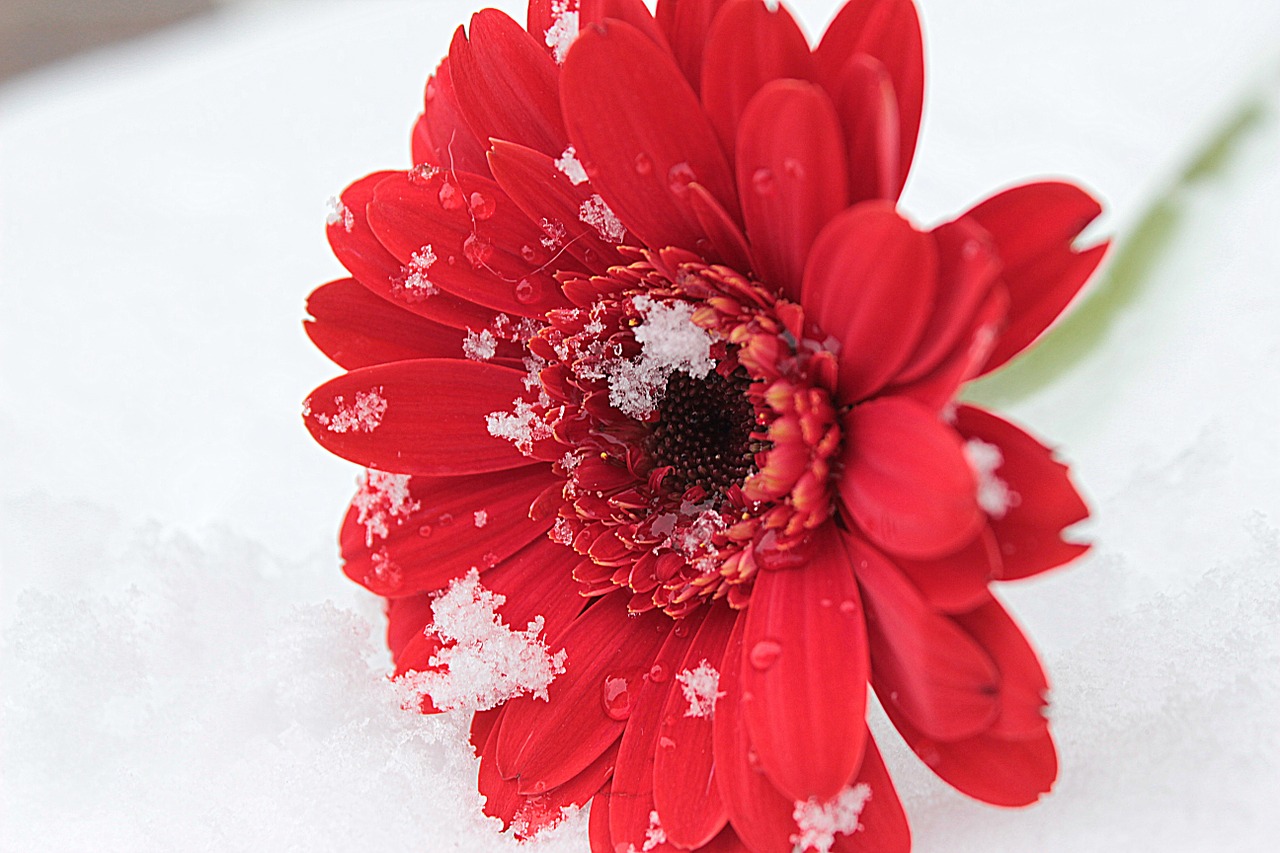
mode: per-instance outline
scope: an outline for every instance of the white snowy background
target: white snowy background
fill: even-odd
[[[299,325],[309,289],[342,273],[323,240],[324,200],[369,170],[403,165],[424,79],[471,8],[460,1],[257,3],[15,80],[0,89],[0,843],[3,851],[497,851],[517,848],[482,817],[459,721],[401,712],[386,677],[378,606],[339,574],[334,536],[357,472],[310,443],[297,412],[307,391],[338,371],[310,347]],[[1120,249],[1077,313],[1020,372],[976,392],[1062,447],[1094,509],[1092,555],[1068,570],[1004,591],[1049,665],[1063,772],[1055,792],[1033,809],[1008,811],[976,804],[940,785],[880,727],[921,851],[1265,851],[1280,833],[1280,400],[1280,4],[1266,0],[922,0],[930,75],[923,142],[904,204],[923,222],[935,221],[998,187],[1032,175],[1071,175],[1103,195]],[[586,851],[582,817],[525,849]],[[806,0],[798,11],[814,34],[832,13],[834,0]],[[1222,127],[1234,127],[1205,165],[1189,169]]]

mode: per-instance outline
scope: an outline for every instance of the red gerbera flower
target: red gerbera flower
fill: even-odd
[[[351,275],[312,294],[308,334],[347,372],[309,397],[305,423],[324,447],[371,469],[341,531],[346,574],[388,600],[389,640],[398,672],[423,690],[423,709],[470,708],[487,810],[526,835],[590,800],[593,851],[908,850],[908,823],[865,721],[868,684],[905,740],[933,771],[966,794],[1003,806],[1032,803],[1056,778],[1056,757],[1044,715],[1046,681],[1033,650],[987,587],[1064,564],[1085,550],[1060,534],[1088,514],[1062,466],[1039,441],[993,414],[954,401],[959,387],[1019,354],[1060,313],[1099,262],[1105,246],[1079,251],[1073,243],[1101,208],[1069,183],[1034,183],[1000,193],[949,222],[923,231],[895,209],[919,131],[923,76],[919,23],[911,0],[852,0],[812,49],[788,12],[755,0],[659,0],[655,16],[637,0],[531,0],[527,30],[493,9],[476,13],[428,84],[409,171],[373,173],[345,190],[330,219],[329,242]]]

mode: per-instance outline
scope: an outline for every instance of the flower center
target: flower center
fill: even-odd
[[[669,379],[648,439],[648,449],[657,468],[670,467],[662,482],[674,492],[682,493],[698,486],[718,504],[733,485],[740,485],[755,468],[755,454],[765,449],[765,444],[752,438],[756,423],[754,407],[745,393],[752,381],[744,369],[738,368],[728,378],[713,370],[701,380],[676,372]]]

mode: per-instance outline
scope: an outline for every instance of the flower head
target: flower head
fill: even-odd
[[[1084,551],[1061,533],[1088,514],[1062,466],[1038,440],[999,417],[955,400],[962,384],[1002,365],[1033,341],[1077,293],[1106,250],[1074,245],[1100,207],[1079,188],[1060,182],[1010,188],[935,228],[921,228],[896,209],[920,128],[923,72],[919,25],[911,0],[852,0],[812,49],[788,12],[756,0],[660,0],[653,15],[637,0],[532,0],[526,28],[493,9],[476,13],[432,78],[413,138],[414,168],[368,175],[343,192],[328,238],[351,275],[312,294],[308,334],[346,372],[307,399],[306,424],[323,446],[370,469],[341,532],[346,574],[387,600],[390,650],[424,711],[470,707],[486,810],[525,835],[557,820],[563,807],[591,802],[592,850],[908,850],[905,812],[865,723],[869,687],[912,749],[940,777],[973,797],[1008,806],[1033,802],[1056,778],[1056,756],[1043,712],[1047,685],[1035,654],[988,586],[1055,568]]]

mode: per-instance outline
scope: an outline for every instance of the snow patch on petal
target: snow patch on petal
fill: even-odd
[[[859,818],[872,793],[870,787],[863,782],[855,786],[847,786],[829,801],[820,802],[815,798],[795,801],[793,816],[799,832],[790,836],[790,840],[794,846],[794,853],[813,851],[817,853],[831,853],[836,834],[849,835],[860,829]]]
[[[420,503],[412,498],[410,491],[410,476],[367,469],[360,481],[360,488],[352,502],[357,511],[357,522],[363,524],[366,530],[366,546],[372,547],[375,536],[385,540],[389,534],[392,521],[397,527],[409,515],[420,508]]]
[[[498,411],[490,413],[486,416],[486,425],[490,435],[510,441],[526,456],[532,456],[534,442],[552,437],[552,430],[540,413],[531,403],[523,399],[515,399],[512,410],[506,412]]]
[[[563,64],[569,49],[578,36],[580,15],[576,5],[576,0],[552,0],[551,11],[554,19],[552,24],[544,33],[546,46],[551,49],[555,60],[559,64]]]
[[[1003,518],[1011,508],[1016,507],[1020,502],[1020,496],[1009,488],[1008,484],[994,473],[1002,466],[1004,461],[1002,451],[995,445],[972,437],[965,444],[964,453],[978,480],[977,500],[982,509],[993,518]]]
[[[531,694],[545,701],[548,697],[547,688],[557,675],[564,673],[567,654],[564,650],[552,653],[540,636],[544,626],[544,617],[538,616],[521,631],[513,631],[496,612],[506,598],[485,588],[480,582],[478,569],[472,568],[465,577],[454,580],[432,603],[433,622],[426,630],[447,644],[429,660],[430,666],[442,669],[408,673],[401,677],[408,689],[430,696],[433,705],[442,710],[487,710],[520,695]]]
[[[493,332],[486,328],[477,333],[469,328],[462,344],[463,355],[468,359],[475,361],[487,361],[493,358],[496,352],[498,342]]]
[[[696,379],[704,379],[716,364],[710,354],[714,339],[711,333],[693,322],[694,306],[684,302],[662,303],[645,296],[636,296],[632,303],[644,320],[632,330],[636,341],[643,349],[638,357],[622,362],[609,372],[610,404],[631,418],[642,419],[654,412],[672,373],[682,372]]]
[[[685,717],[713,718],[717,699],[727,694],[718,690],[719,680],[719,673],[705,658],[696,668],[684,670],[675,676],[690,707],[685,713]]]
[[[583,202],[579,209],[579,220],[595,229],[601,240],[612,245],[619,245],[624,241],[627,233],[625,227],[599,194],[593,194],[590,198]]]
[[[345,232],[350,233],[354,226],[354,216],[351,210],[344,205],[337,197],[330,197],[327,202],[328,211],[326,217],[326,224],[330,226],[341,224]]]
[[[382,395],[383,388],[380,386],[365,392],[356,392],[354,403],[348,404],[344,396],[340,394],[334,398],[335,413],[331,415],[320,413],[314,415],[315,420],[331,432],[338,433],[359,432],[370,433],[379,426],[388,406],[387,400]],[[303,414],[309,414],[310,399]]]
[[[580,185],[588,180],[588,176],[582,164],[577,158],[574,146],[570,145],[565,149],[560,158],[555,161],[556,168],[569,179],[570,183],[575,186]]]
[[[438,287],[427,277],[427,271],[438,260],[431,245],[427,244],[418,251],[411,254],[410,262],[405,268],[405,277],[402,285],[407,296],[414,301],[420,301],[438,293]]]

